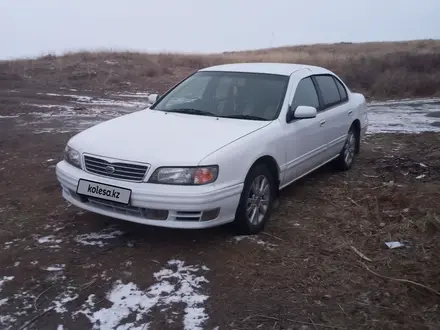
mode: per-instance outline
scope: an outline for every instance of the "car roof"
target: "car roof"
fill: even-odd
[[[215,71],[238,72],[254,73],[275,74],[289,76],[293,73],[299,70],[306,69],[310,70],[313,74],[326,73],[331,73],[330,71],[324,68],[316,66],[300,64],[288,63],[280,63],[258,62],[253,63],[249,62],[247,63],[234,63],[218,65],[204,68],[198,71]]]

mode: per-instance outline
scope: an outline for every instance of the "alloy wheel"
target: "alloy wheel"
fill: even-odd
[[[268,210],[271,195],[270,183],[267,177],[263,175],[260,175],[255,178],[250,186],[246,206],[246,214],[249,222],[253,225],[257,225],[262,222]]]
[[[353,161],[355,153],[356,141],[356,139],[352,131],[350,131],[348,136],[346,142],[344,150],[344,160],[347,166],[350,166]]]

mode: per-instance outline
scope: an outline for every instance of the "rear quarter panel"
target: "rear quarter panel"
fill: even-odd
[[[355,114],[355,117],[360,120],[361,132],[361,138],[364,136],[367,130],[369,125],[368,114],[368,109],[366,99],[363,94],[357,93],[351,93],[352,101]]]

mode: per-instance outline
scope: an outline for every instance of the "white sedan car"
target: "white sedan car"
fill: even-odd
[[[161,96],[150,95],[151,106],[146,109],[103,122],[72,137],[66,145],[64,159],[56,165],[56,174],[62,188],[62,195],[70,203],[86,210],[107,216],[148,225],[178,228],[205,228],[233,222],[241,234],[255,234],[262,230],[269,219],[280,190],[330,161],[343,170],[349,169],[360,149],[360,142],[368,127],[366,100],[362,94],[351,92],[341,79],[329,70],[315,66],[275,63],[243,63],[221,65],[202,69],[189,76]]]

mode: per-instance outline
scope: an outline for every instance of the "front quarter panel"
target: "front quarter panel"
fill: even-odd
[[[219,174],[215,184],[217,189],[223,188],[237,184],[243,183],[250,168],[260,157],[269,156],[275,159],[280,168],[285,161],[285,150],[282,141],[282,132],[279,125],[279,121],[277,119],[267,126],[259,130],[247,135],[240,139],[233,142],[209,155],[202,160],[198,165],[208,165],[215,164],[219,165]]]

